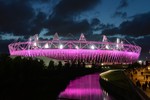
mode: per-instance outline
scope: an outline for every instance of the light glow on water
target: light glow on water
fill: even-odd
[[[104,92],[101,87],[99,81],[99,73],[94,73],[96,74],[92,74],[80,77],[74,80],[70,81],[70,83],[64,91],[60,93],[58,98],[76,99],[79,100],[111,100],[108,94],[109,93]]]

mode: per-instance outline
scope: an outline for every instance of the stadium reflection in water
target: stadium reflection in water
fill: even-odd
[[[84,76],[77,78],[74,80],[70,81],[70,83],[64,91],[60,93],[59,97],[57,97],[61,99],[59,100],[64,99],[80,100],[112,100],[112,97],[109,96],[108,93],[107,93],[103,90],[102,89],[99,82],[99,73],[94,73],[96,74],[92,74]]]

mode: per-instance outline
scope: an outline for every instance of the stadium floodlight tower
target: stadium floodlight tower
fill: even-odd
[[[59,37],[57,33],[56,32],[52,40],[43,41],[39,40],[38,35],[33,35],[35,36],[30,37],[29,41],[25,42],[18,42],[9,44],[8,48],[9,46],[10,55],[14,55],[32,57],[44,56],[55,59],[62,60],[75,60],[89,62],[93,61],[99,63],[114,63],[116,64],[125,63],[127,64],[135,62],[138,60],[141,51],[141,47],[137,46],[138,45],[126,44],[122,41],[119,40],[121,39],[117,39],[116,42],[112,42],[108,41],[107,37],[104,34],[102,41],[87,41],[83,33],[81,35],[79,39],[80,40],[63,40],[59,39]]]

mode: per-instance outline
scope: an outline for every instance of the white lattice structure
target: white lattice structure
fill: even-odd
[[[106,36],[103,36],[103,38],[102,42],[100,41],[87,41],[83,33],[77,41],[75,40],[71,41],[60,40],[57,33],[53,36],[55,37],[51,40],[45,41],[41,41],[38,39],[38,35],[31,37],[30,38],[28,42],[20,42],[9,44],[9,47],[10,55],[14,55],[31,57],[44,56],[56,59],[65,60],[79,60],[87,62],[94,61],[104,63],[132,63],[138,60],[141,51],[141,47],[135,45],[129,44],[124,44],[123,41],[118,40],[118,38],[116,42],[108,42]]]

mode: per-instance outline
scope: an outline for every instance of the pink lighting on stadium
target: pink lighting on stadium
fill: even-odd
[[[71,41],[65,40],[60,40],[58,34],[56,33],[53,38],[52,40],[43,41],[39,40],[38,35],[37,35],[30,37],[29,41],[25,42],[22,42],[12,43],[8,45],[10,54],[11,55],[25,56],[29,57],[28,56],[34,57],[43,56],[60,60],[80,60],[88,62],[93,61],[99,62],[102,63],[132,63],[138,60],[141,51],[141,47],[135,45],[129,44],[125,44],[122,40],[118,39],[117,40],[116,42],[108,42],[107,38],[104,34],[102,41],[87,41],[83,33],[78,40],[69,40]]]

